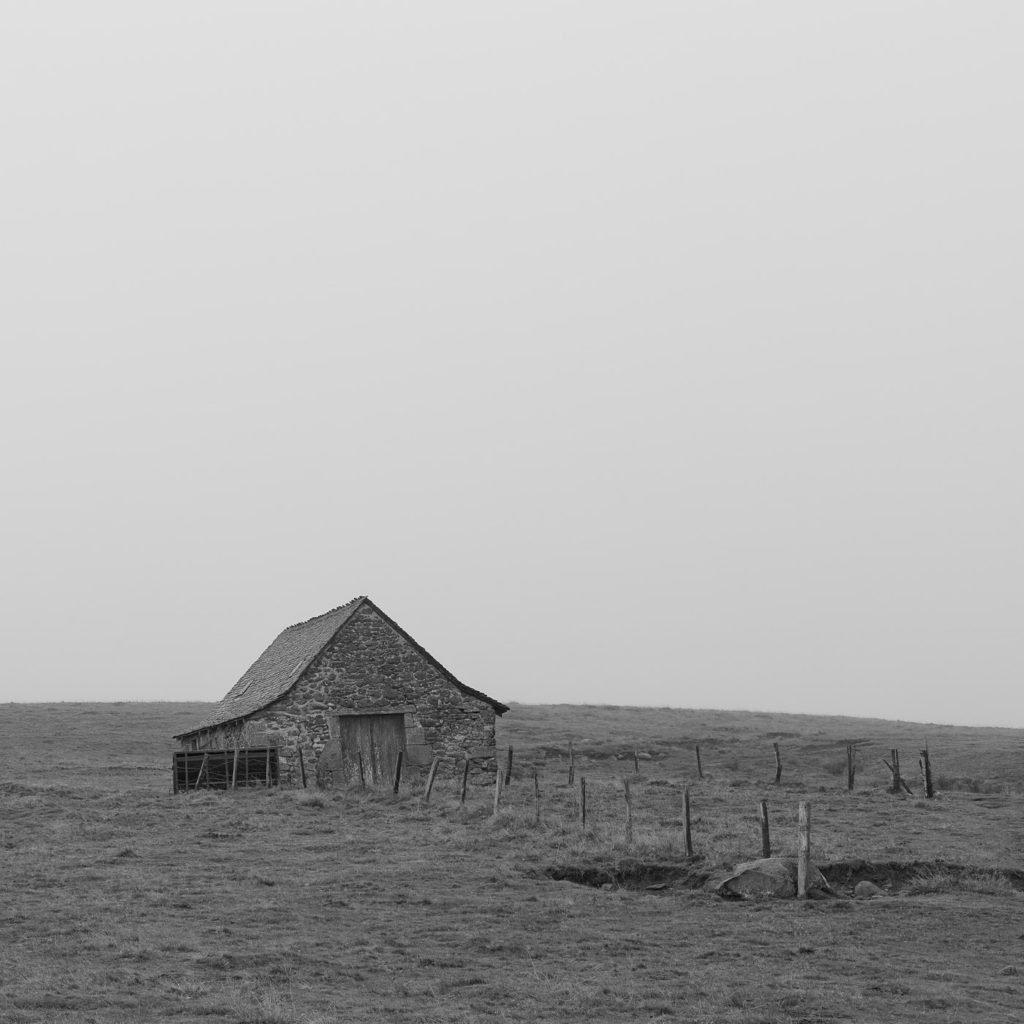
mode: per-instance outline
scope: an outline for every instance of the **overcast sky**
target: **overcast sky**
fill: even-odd
[[[366,593],[466,683],[500,700],[767,709],[1024,727],[1024,427],[1022,320],[1024,6],[1017,2],[636,2],[108,3],[8,3],[0,24],[0,468],[3,482],[0,592],[1,700],[218,700],[281,629]]]

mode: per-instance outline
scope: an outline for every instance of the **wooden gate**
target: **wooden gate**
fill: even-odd
[[[404,715],[400,713],[343,715],[338,717],[338,732],[325,747],[322,756],[326,765],[333,774],[335,782],[344,784],[389,785],[393,783],[398,753],[405,750]]]
[[[208,789],[232,789],[238,786],[269,786],[279,784],[279,760],[277,747],[181,751],[174,752],[172,763],[173,789],[175,793],[201,788]]]

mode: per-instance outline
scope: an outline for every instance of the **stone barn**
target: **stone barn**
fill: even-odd
[[[204,784],[226,788],[241,780],[296,785],[315,780],[321,784],[392,784],[398,756],[402,752],[403,772],[421,770],[439,757],[444,773],[461,772],[468,759],[472,775],[495,773],[495,721],[508,707],[461,682],[366,596],[361,596],[338,608],[284,629],[203,721],[194,728],[177,736],[183,750],[175,756],[175,789]]]

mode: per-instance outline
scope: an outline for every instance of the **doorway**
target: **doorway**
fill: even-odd
[[[323,755],[336,780],[347,784],[361,784],[377,786],[393,783],[398,754],[405,750],[405,716],[401,713],[385,714],[354,714],[337,716],[337,733],[324,749]]]

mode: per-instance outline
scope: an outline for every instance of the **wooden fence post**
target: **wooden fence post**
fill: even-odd
[[[509,745],[507,753],[507,762],[504,783],[505,788],[510,786],[512,779],[513,751],[512,745]]]
[[[236,738],[234,753],[231,787],[232,789],[236,788],[239,757],[239,744]]]
[[[468,756],[465,761],[462,778],[460,797],[460,804],[464,805],[466,800],[470,762]]]
[[[925,790],[925,796],[930,799],[934,797],[934,789],[931,771],[929,752],[926,744],[925,748],[921,752],[921,768]]]
[[[855,759],[854,746],[851,742],[846,745],[847,761],[847,788],[849,792],[853,792],[855,780]]]
[[[762,858],[771,858],[771,848],[768,809],[767,801],[761,801],[759,807],[759,817],[761,833]]]
[[[580,780],[579,789],[580,812],[581,826],[584,830],[586,827],[587,812],[586,801],[586,778],[581,776]]]
[[[807,897],[810,872],[810,833],[811,823],[810,804],[806,802],[799,802],[799,826],[797,876],[797,897],[803,899]]]
[[[640,774],[639,762],[638,749],[634,748],[633,754],[634,762],[634,773],[638,775]]]
[[[503,776],[501,765],[499,764],[496,772],[494,793],[493,806],[493,816],[498,814],[501,790],[502,786]]]
[[[435,757],[432,762],[428,775],[423,801],[425,803],[429,802],[430,797],[440,759]]]
[[[684,839],[686,855],[690,857],[694,856],[692,843],[691,824],[690,791],[688,785],[683,792]]]
[[[569,759],[568,780],[568,784],[573,785],[575,773],[574,770],[574,751],[571,739],[569,742]]]
[[[393,787],[393,793],[398,795],[400,786],[402,768],[404,751],[399,750],[397,754],[394,780]]]
[[[900,761],[898,749],[891,749],[892,762],[891,764],[883,758],[883,761],[890,770],[892,777],[892,785],[889,793],[898,794],[902,788],[909,796],[914,794],[906,782],[902,777],[900,767]]]
[[[775,784],[778,785],[781,783],[782,768],[779,745],[777,741],[773,743],[773,747],[776,765]]]
[[[624,779],[624,792],[626,809],[625,828],[625,839],[627,845],[631,845],[633,841],[633,826],[632,803],[632,798],[629,779]]]
[[[697,766],[698,778],[703,779],[703,774],[701,760],[700,746],[696,745],[695,749]]]

